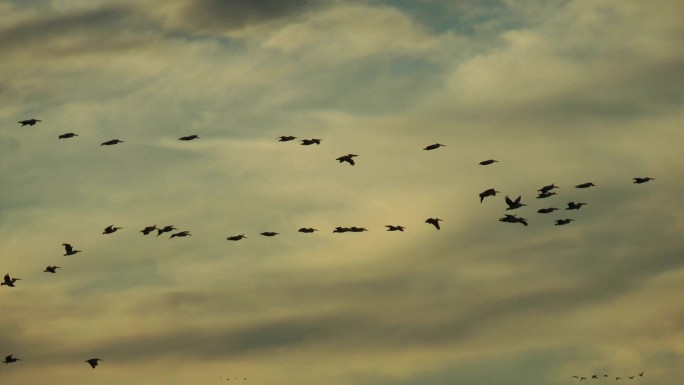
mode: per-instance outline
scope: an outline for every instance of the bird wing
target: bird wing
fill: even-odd
[[[505,200],[508,205],[511,206],[514,204],[514,200],[513,202],[509,197],[510,196],[505,196]]]

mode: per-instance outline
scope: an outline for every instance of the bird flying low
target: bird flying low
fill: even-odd
[[[537,212],[541,214],[546,214],[551,213],[556,210],[560,210],[559,209],[555,207],[550,207],[552,208],[543,208],[538,210]]]
[[[106,145],[106,146],[115,145],[119,143],[123,143],[124,141],[117,139],[111,139],[113,140],[106,141],[102,143],[101,142],[101,146]]]
[[[542,194],[545,194],[552,190],[556,188],[558,188],[559,187],[554,185],[556,184],[551,184],[549,185],[543,186],[543,187],[537,190],[538,191],[540,192],[540,196]]]
[[[353,166],[354,164],[355,166],[355,160],[354,162],[353,158],[359,156],[355,154],[348,154],[335,159],[341,163],[346,162]]]
[[[122,228],[120,227],[116,227],[113,225],[109,225],[103,230],[102,234],[111,234]]]
[[[386,228],[387,226],[387,231],[399,231],[403,232],[405,228],[404,226],[394,225],[385,225]]]
[[[297,138],[294,136],[280,136],[278,139],[279,142],[284,142],[291,141]]]
[[[349,228],[350,233],[351,232],[362,232],[369,231],[365,228],[363,227],[359,227],[353,226]]]
[[[579,210],[583,205],[587,205],[587,203],[577,203],[570,201],[572,202],[568,202],[566,210]]]
[[[274,232],[263,232],[259,234],[263,236],[272,237],[277,235],[280,233]]]
[[[596,186],[596,185],[591,182],[587,182],[574,186],[577,188],[578,188],[582,189],[591,187]]]
[[[321,141],[321,139],[317,139],[313,138],[314,139],[305,139],[301,140],[301,145],[314,145],[312,144],[320,145]]]
[[[56,273],[56,269],[61,268],[58,266],[47,266],[43,272]]]
[[[23,126],[22,127],[27,125],[32,126],[36,124],[38,122],[42,122],[41,120],[35,119],[32,118],[32,119],[23,120],[18,122],[19,123]]]
[[[646,177],[637,177],[633,178],[633,183],[636,184],[640,184],[648,182],[652,180],[656,180],[654,178]]]
[[[487,160],[486,160],[479,162],[479,165],[490,165],[498,161],[493,159],[489,159]]]
[[[21,361],[22,360],[14,357],[13,358],[13,354],[9,354],[11,355],[6,356],[4,361],[2,362],[6,364],[13,363],[19,361]]]
[[[506,213],[504,217],[499,219],[499,221],[507,223],[520,223],[524,225],[524,226],[528,226],[528,224],[527,219],[521,217],[517,217],[516,215],[507,214]]]
[[[522,207],[527,205],[522,203],[521,202],[521,196],[518,196],[515,200],[511,200],[508,196],[505,197],[505,201],[509,207],[505,209],[508,210],[513,210]]]
[[[312,228],[303,228],[305,227],[298,229],[298,232],[305,233],[312,233],[319,230]]]
[[[174,225],[167,225],[169,226],[165,226],[162,228],[158,228],[157,231],[157,236],[158,236],[166,232],[170,232],[174,230],[177,230]]]
[[[539,199],[547,198],[557,194],[556,192],[548,191],[546,192],[540,192],[536,198]]]
[[[71,132],[67,133],[65,133],[58,136],[58,139],[63,139],[72,138],[79,135],[76,134]]]
[[[154,226],[149,226],[145,227],[143,230],[139,231],[144,234],[142,235],[147,235],[151,233],[153,231],[157,229],[156,225],[152,225]]]
[[[227,240],[234,241],[238,241],[244,238],[248,238],[243,234],[241,234],[239,235],[231,236],[227,237]]]
[[[425,147],[422,149],[428,151],[437,149],[441,147],[446,146],[446,145],[438,143],[434,143],[436,144],[432,144]]]
[[[484,198],[491,196],[495,196],[495,195],[500,192],[492,188],[491,188],[484,191],[479,194],[481,204],[483,202]]]
[[[425,223],[432,224],[437,230],[441,230],[439,222],[444,220],[442,220],[438,218],[428,218],[426,221],[425,219]]]
[[[85,362],[89,364],[93,369],[98,366],[98,361],[102,361],[102,359],[96,358],[92,358],[85,361]]]
[[[198,135],[190,135],[188,136],[184,136],[177,139],[177,140],[184,141],[190,141],[196,139],[200,138],[199,137]]]
[[[19,280],[22,280],[18,278],[11,278],[9,274],[6,274],[4,277],[3,282],[0,282],[0,286],[5,285],[9,287],[15,287],[14,283]]]
[[[341,227],[337,226],[333,231],[333,233],[342,233],[349,232],[350,230],[349,228],[345,227]]]
[[[170,236],[170,239],[176,237],[182,237],[191,236],[190,232],[188,231],[181,231],[176,233],[175,233]]]
[[[555,225],[557,226],[566,225],[570,223],[572,221],[574,221],[574,219],[571,219],[567,218],[565,219],[560,219],[555,221]]]
[[[65,249],[65,253],[64,256],[68,256],[73,255],[79,252],[82,252],[79,250],[74,250],[71,244],[65,243],[61,244],[63,245]]]

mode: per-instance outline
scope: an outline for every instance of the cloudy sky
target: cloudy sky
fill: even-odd
[[[0,357],[12,353],[24,361],[0,367],[0,382],[15,384],[93,385],[138,384],[207,385],[224,383],[365,385],[486,384],[532,385],[577,383],[573,376],[627,377],[646,371],[632,383],[676,385],[684,375],[684,205],[680,202],[684,184],[684,108],[684,3],[676,0],[455,0],[344,1],[340,0],[151,0],[145,1],[35,0],[0,2],[0,271],[21,279],[14,288],[0,286]],[[503,196],[521,197],[526,206],[514,212],[528,219],[529,226],[498,222],[507,208]],[[144,236],[138,231],[149,225],[174,225],[191,237]],[[537,200],[536,189],[555,182],[558,195]],[[364,226],[368,233],[332,234],[335,226]],[[348,153],[359,154],[354,167],[334,160]],[[478,193],[490,187],[502,192],[479,203]],[[61,243],[72,243],[81,253],[65,257]],[[589,203],[578,211],[563,211],[569,201]],[[443,219],[441,231],[423,222],[431,216]],[[93,356],[104,360],[95,371],[83,362]],[[406,226],[404,233],[384,231],[388,224]],[[301,146],[304,138],[321,138],[321,145]],[[656,180],[637,186],[631,178],[647,176]],[[20,127],[19,120],[42,119],[36,126]],[[111,223],[123,228],[114,234],[101,235]],[[447,145],[433,152],[422,149],[433,142]],[[583,190],[572,187],[591,180],[597,187]],[[61,266],[56,275],[42,272],[47,265]],[[245,233],[248,238],[232,243],[225,237]],[[542,207],[562,208],[553,214],[537,214]],[[193,133],[200,138],[186,143],[176,139]],[[568,226],[553,226],[561,218],[576,219]],[[320,229],[314,234],[298,233],[300,226]],[[296,141],[279,143],[280,135],[296,135]],[[116,138],[125,142],[109,147],[99,143]],[[500,162],[484,167],[477,163],[490,157]],[[271,238],[258,235],[266,230],[281,233]],[[79,135],[70,139],[56,139],[68,131]]]

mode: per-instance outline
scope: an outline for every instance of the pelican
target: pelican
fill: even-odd
[[[444,221],[438,218],[429,218],[424,222],[426,223],[434,225],[437,230],[440,230],[440,226],[439,221]]]
[[[546,191],[548,192],[540,192],[538,196],[535,198],[540,199],[547,198],[558,194],[555,192],[550,192]]]
[[[305,227],[298,229],[298,232],[305,233],[312,233],[319,230],[312,228],[303,228]]]
[[[244,238],[248,238],[243,234],[241,234],[239,235],[231,236],[227,237],[227,240],[234,241],[238,241]]]
[[[266,231],[268,232],[264,232],[260,233],[260,235],[268,237],[272,237],[277,235],[280,233],[274,232]]]
[[[578,188],[582,189],[591,187],[596,186],[596,185],[591,182],[587,182],[574,186],[577,188]]]
[[[120,143],[123,143],[124,141],[117,139],[114,139],[101,143],[101,146],[106,145],[108,146],[113,145]]]
[[[67,133],[65,133],[58,136],[58,139],[63,139],[72,138],[79,135],[76,134],[71,132]]]
[[[349,231],[354,232],[360,232],[369,231],[365,228],[363,227],[359,227],[353,226],[349,228]]]
[[[488,189],[479,194],[480,199],[481,203],[483,202],[484,198],[488,197],[489,196],[495,196],[495,195],[500,192],[492,188]]]
[[[537,190],[538,191],[540,192],[540,195],[543,194],[547,193],[552,190],[556,188],[558,188],[559,187],[554,185],[556,184],[551,184],[549,185],[543,186],[543,187]]]
[[[551,213],[556,210],[560,210],[559,209],[555,207],[550,207],[552,208],[543,208],[538,210],[537,212],[542,214],[546,214]]]
[[[153,231],[157,229],[156,225],[152,225],[154,226],[149,226],[145,227],[143,230],[139,231],[144,234],[142,235],[147,235],[151,233]]]
[[[635,177],[633,182],[635,184],[640,184],[648,182],[652,180],[654,180],[654,178],[646,177]]]
[[[345,227],[341,227],[337,226],[333,231],[333,233],[342,233],[349,232],[350,230],[349,228]]]
[[[386,228],[387,226],[387,231],[399,231],[403,232],[405,228],[404,226],[394,225],[385,225]]]
[[[33,118],[31,119],[24,120],[17,122],[23,125],[22,126],[22,127],[26,125],[32,126],[36,124],[38,122],[42,122],[42,120],[34,119]]]
[[[280,136],[278,139],[279,142],[284,142],[291,141],[297,138],[294,136]]]
[[[188,231],[181,231],[176,233],[175,233],[170,236],[170,239],[176,237],[182,237],[191,236],[190,232]]]
[[[487,160],[486,160],[479,162],[479,165],[490,165],[498,161],[493,159],[489,159]]]
[[[13,354],[9,354],[11,355],[6,356],[4,361],[2,362],[6,364],[13,363],[19,361],[21,361],[22,360],[14,357],[13,358]]]
[[[96,358],[92,358],[85,361],[85,362],[89,364],[93,369],[97,366],[98,366],[98,361],[102,361],[102,359]]]
[[[446,145],[438,143],[434,143],[436,144],[432,144],[427,146],[422,150],[426,150],[428,151],[437,149],[441,147],[446,146]]]
[[[555,224],[556,226],[565,225],[569,224],[571,221],[574,221],[574,219],[565,218],[567,219],[562,219],[556,220]]]
[[[499,219],[499,221],[507,223],[520,223],[526,226],[528,226],[528,224],[527,219],[521,217],[517,217],[516,215],[507,214],[503,214],[505,215],[504,217]]]
[[[58,266],[47,266],[44,271],[45,272],[54,273],[52,274],[56,273],[56,269],[61,268]]]
[[[188,136],[184,136],[177,139],[177,140],[184,141],[190,141],[196,139],[200,138],[199,137],[198,135],[190,135]]]
[[[113,225],[108,225],[104,230],[102,234],[111,234],[117,231],[118,230],[123,228],[120,227],[116,227]]]
[[[353,166],[354,164],[355,166],[355,160],[354,162],[353,158],[359,156],[355,154],[349,154],[336,158],[340,163],[346,162]]]
[[[301,140],[301,145],[311,145],[313,144],[320,145],[321,141],[321,139],[317,139],[313,138],[315,139],[305,139]]]
[[[0,286],[5,285],[9,287],[15,287],[14,283],[19,280],[22,280],[18,278],[11,278],[9,274],[6,274],[4,277],[4,281],[2,282],[0,282]]]
[[[167,225],[169,226],[165,226],[162,228],[158,228],[157,231],[157,236],[158,236],[166,232],[170,232],[178,229],[173,225]]]
[[[71,244],[65,243],[61,244],[63,245],[65,249],[65,254],[62,256],[68,256],[76,254],[77,253],[82,251],[78,250],[74,250]]]
[[[522,207],[527,205],[525,204],[520,203],[521,199],[521,196],[518,196],[515,200],[511,200],[508,196],[505,197],[505,201],[509,207],[505,209],[508,210],[513,210]]]
[[[572,202],[568,202],[566,210],[579,210],[583,205],[587,205],[587,203],[577,203],[570,201]]]

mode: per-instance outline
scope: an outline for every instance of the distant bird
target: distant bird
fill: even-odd
[[[301,140],[301,145],[311,145],[313,144],[320,145],[321,141],[321,139],[305,139]]]
[[[493,159],[489,159],[487,160],[486,160],[479,162],[479,165],[490,165],[498,161]]]
[[[591,187],[596,186],[596,185],[591,182],[587,182],[574,186],[577,188],[578,188],[582,189]]]
[[[354,162],[353,158],[359,156],[355,154],[349,154],[336,158],[340,163],[346,162],[353,166],[354,164],[355,166],[355,160]]]
[[[72,138],[78,136],[77,134],[69,132],[70,133],[65,133],[58,136],[58,139],[63,139]]]
[[[359,227],[353,226],[349,228],[350,233],[351,232],[360,232],[369,231],[365,228],[363,227]]]
[[[79,252],[81,252],[81,250],[74,250],[71,244],[65,243],[61,244],[63,245],[65,249],[65,253],[64,256],[67,256],[74,255]]]
[[[102,361],[102,359],[96,358],[92,358],[85,361],[85,362],[89,364],[92,368],[94,368],[98,366],[98,361]]]
[[[577,203],[570,201],[572,202],[568,202],[566,210],[579,210],[583,205],[587,205],[587,203]]]
[[[6,364],[13,363],[19,361],[21,361],[22,360],[14,357],[13,358],[13,354],[9,354],[11,355],[6,356],[4,361],[2,362]]]
[[[518,196],[515,200],[511,200],[508,196],[505,196],[505,201],[508,206],[509,207],[505,209],[508,210],[514,210],[524,206],[526,206],[526,204],[521,203],[521,196]]]
[[[178,229],[173,225],[167,225],[162,228],[158,228],[157,231],[157,236],[159,236],[164,233],[169,232],[176,230]]]
[[[23,125],[22,126],[22,127],[26,125],[32,126],[36,124],[38,122],[42,122],[41,120],[35,119],[27,119],[29,120],[24,120],[17,122]]]
[[[441,147],[446,146],[446,145],[438,143],[434,143],[436,144],[432,144],[427,146],[422,150],[426,150],[428,151],[437,149]]]
[[[123,143],[124,141],[117,139],[114,139],[101,143],[101,146],[105,145],[109,146],[111,145],[115,145],[119,143]]]
[[[654,178],[646,177],[635,177],[633,182],[635,184],[640,184],[648,182],[652,180],[656,180]]]
[[[139,231],[144,234],[142,235],[147,235],[151,233],[153,231],[157,229],[156,225],[152,225],[154,226],[149,226],[145,227],[143,230]]]
[[[111,234],[122,228],[120,227],[116,227],[113,225],[109,225],[103,230],[102,234]]]
[[[550,207],[552,208],[543,208],[538,210],[537,212],[542,214],[546,214],[551,213],[556,210],[560,210],[559,209],[555,207]]]
[[[540,199],[547,198],[554,195],[558,195],[557,194],[556,192],[540,192],[538,196],[535,198]]]
[[[345,227],[341,227],[337,226],[333,231],[333,233],[342,233],[349,232],[350,230],[349,228]]]
[[[490,188],[480,193],[479,195],[481,203],[483,202],[484,198],[491,196],[495,196],[495,195],[500,192],[492,188]]]
[[[200,138],[199,137],[198,135],[190,135],[188,136],[184,136],[177,139],[177,140],[184,141],[190,141],[196,139]]]
[[[269,232],[262,232],[260,235],[268,237],[272,237],[277,235],[280,234],[276,232],[272,232],[268,231]]]
[[[582,377],[581,376],[580,381],[585,381],[588,379],[586,377]]]
[[[572,221],[574,221],[574,219],[565,218],[567,219],[560,219],[555,221],[555,225],[557,226],[570,224],[569,223]]]
[[[617,381],[621,379],[621,377],[616,377],[615,380]]]
[[[170,239],[176,237],[182,237],[191,236],[190,232],[188,231],[183,231],[175,233],[170,236]]]
[[[0,282],[0,286],[5,285],[9,287],[15,287],[14,283],[19,280],[22,280],[18,278],[11,278],[9,274],[5,274],[3,282]]]
[[[572,378],[579,379],[579,377],[575,375],[573,375]]]
[[[591,378],[592,379],[598,379],[598,376],[595,374],[593,374]]]
[[[404,226],[394,225],[385,225],[386,228],[387,226],[387,231],[399,231],[403,232],[405,228]]]
[[[432,224],[438,230],[440,230],[440,226],[439,221],[444,221],[438,218],[427,218],[429,219],[425,220],[425,223]]]
[[[637,374],[641,377],[643,377],[643,376],[645,372],[644,373],[643,371]]]
[[[536,191],[539,191],[541,196],[541,194],[543,194],[547,193],[552,190],[556,188],[558,188],[559,187],[554,185],[556,184],[552,184],[550,185],[546,185]]]
[[[634,376],[628,376],[629,379],[632,380],[636,377]]]
[[[238,241],[244,238],[248,238],[243,234],[241,234],[239,235],[231,236],[227,237],[227,240],[234,241]]]
[[[312,233],[319,230],[312,228],[303,228],[305,227],[298,229],[298,232],[305,233]]]
[[[47,266],[44,271],[45,272],[54,273],[52,274],[56,273],[56,269],[61,268],[58,266]]]
[[[297,138],[294,136],[280,136],[278,139],[279,142],[284,142],[291,141]]]
[[[528,224],[527,219],[520,217],[515,216],[517,215],[505,214],[505,216],[499,219],[499,221],[507,223],[520,223],[526,226],[528,226]]]

